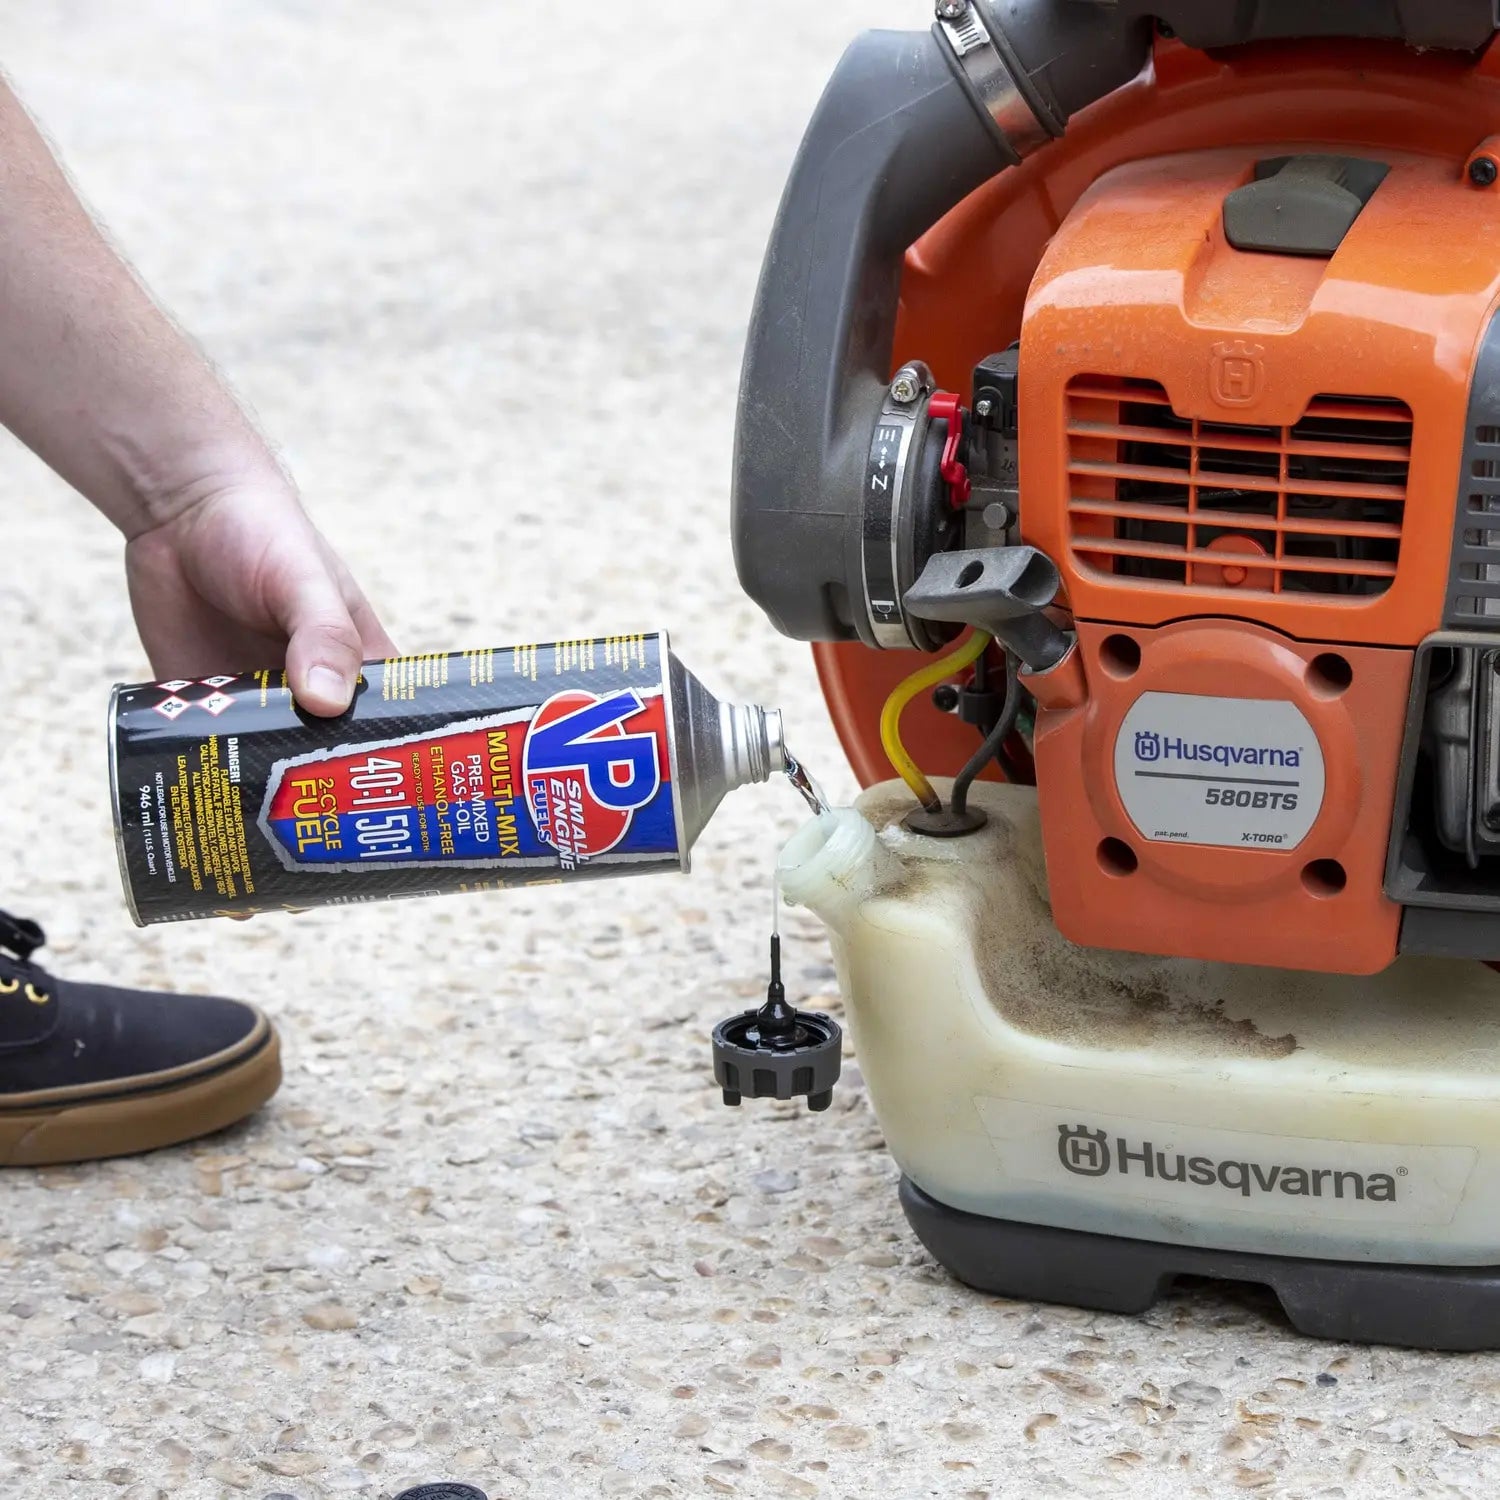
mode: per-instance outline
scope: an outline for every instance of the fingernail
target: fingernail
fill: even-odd
[[[316,665],[308,671],[308,687],[311,695],[338,705],[342,708],[347,706],[351,698],[351,687],[340,673],[328,666]]]

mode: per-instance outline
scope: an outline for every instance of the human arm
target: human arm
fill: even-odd
[[[98,229],[19,100],[0,79],[0,421],[121,529],[131,598],[143,643],[158,675],[187,676],[264,665],[284,657],[293,694],[311,711],[336,714],[349,704],[361,660],[395,651],[369,604],[313,523],[266,443],[203,355],[167,318]]]

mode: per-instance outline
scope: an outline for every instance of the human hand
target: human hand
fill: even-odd
[[[153,667],[162,676],[191,676],[286,663],[289,684],[301,707],[334,716],[349,706],[362,659],[393,654],[394,648],[346,569],[312,524],[265,442],[216,371],[160,310],[94,223],[19,101],[0,76],[0,261],[6,280],[0,300],[0,421],[111,520],[127,538],[126,567],[135,618]]]
[[[126,570],[134,617],[154,671],[162,678],[250,669],[285,662],[289,686],[298,704],[317,715],[336,715],[349,706],[362,661],[396,654],[394,646],[347,569],[315,527],[290,487],[264,483],[221,490],[196,500],[157,525],[133,535],[126,546]]]

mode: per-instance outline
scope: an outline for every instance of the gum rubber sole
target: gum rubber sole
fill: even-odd
[[[240,1056],[207,1070],[164,1076],[161,1086],[153,1088],[151,1078],[130,1079],[131,1092],[113,1095],[50,1095],[44,1103],[0,1109],[0,1166],[36,1166],[59,1165],[141,1153],[180,1143],[226,1128],[253,1113],[274,1095],[282,1079],[279,1037],[264,1018]]]

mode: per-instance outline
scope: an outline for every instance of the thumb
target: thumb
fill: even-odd
[[[309,559],[309,566],[285,573],[272,587],[269,603],[276,620],[287,636],[286,667],[289,686],[298,705],[317,715],[334,716],[349,708],[362,664],[361,636],[331,572],[317,560]]]

